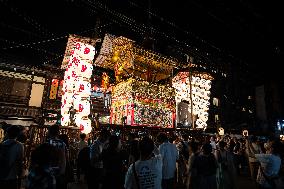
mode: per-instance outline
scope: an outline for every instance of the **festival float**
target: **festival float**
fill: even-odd
[[[205,129],[207,125],[211,83],[213,77],[207,73],[194,71],[190,67],[190,71],[180,72],[174,76],[173,73],[174,68],[178,68],[177,60],[143,48],[137,45],[134,41],[124,37],[105,34],[99,54],[94,47],[96,42],[95,40],[76,40],[76,36],[70,36],[66,50],[66,56],[63,61],[62,69],[65,69],[64,79],[60,85],[62,89],[61,122],[61,126],[76,126],[81,128],[82,132],[89,133],[92,129],[92,122],[95,121],[98,127],[98,120],[104,119],[104,123],[116,125],[123,125],[143,127],[168,128],[173,128],[179,124],[193,128],[200,129]],[[101,68],[108,70],[113,70],[115,82],[111,82],[109,74],[104,71],[100,77],[101,85],[94,85],[94,71]],[[94,95],[102,99],[102,106],[92,106],[94,91],[101,91],[101,95]],[[105,108],[106,103],[110,114],[95,114],[100,116],[100,119],[90,119],[90,115]],[[59,82],[55,81],[55,84],[58,88]],[[96,52],[98,55],[94,59]]]
[[[115,72],[116,83],[112,87],[112,98],[110,119],[110,123],[113,124],[137,126],[157,127],[164,128],[173,128],[175,124],[175,90],[169,84],[163,85],[157,83],[160,81],[169,78],[176,63],[174,59],[167,58],[159,54],[142,48],[136,45],[135,42],[124,37],[118,37],[107,34],[104,39],[100,53],[95,62],[95,65],[106,68],[113,69]]]

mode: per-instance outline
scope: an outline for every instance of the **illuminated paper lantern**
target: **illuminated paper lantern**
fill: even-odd
[[[90,64],[85,62],[78,68],[79,74],[80,72],[79,76],[82,77],[90,78],[92,75],[93,68],[92,64]]]
[[[91,94],[91,84],[89,82],[85,81],[80,81],[76,83],[76,93],[82,97],[89,97]]]
[[[200,81],[200,85],[203,89],[204,88],[206,84],[206,80],[205,79],[201,79]]]
[[[197,78],[196,77],[192,77],[192,78],[191,82],[194,86],[196,83]]]
[[[220,127],[218,130],[218,134],[221,136],[223,136],[225,134],[224,129],[225,128]]]
[[[83,120],[81,123],[80,128],[82,128],[81,132],[87,134],[89,134],[92,130],[91,124],[91,120],[87,119],[89,120]]]
[[[211,81],[209,80],[207,80],[204,86],[206,90],[210,90],[211,86]]]
[[[204,122],[201,124],[201,128],[203,128],[205,130],[207,126],[206,122]]]
[[[81,48],[77,49],[78,50],[80,51],[76,51],[80,56],[82,60],[91,61],[94,59],[95,53],[95,48],[92,46],[88,44],[79,43],[75,44],[78,45],[76,46]]]
[[[196,125],[199,126],[201,126],[203,122],[201,119],[197,119],[196,121]]]
[[[205,91],[207,90],[203,89],[200,89],[200,97],[203,98],[205,97]]]
[[[206,122],[208,119],[208,113],[206,112],[201,112],[199,116],[200,119],[204,122]]]
[[[78,108],[78,112],[85,116],[88,116],[90,113],[90,102],[86,100],[84,101],[80,101]]]
[[[248,130],[243,130],[242,134],[244,134],[242,135],[246,137],[250,135],[249,134]]]
[[[200,77],[196,77],[195,84],[195,85],[200,86],[200,81],[201,81]]]
[[[68,126],[70,121],[70,119],[69,114],[63,114],[61,118],[61,125],[64,126]]]
[[[86,45],[82,43],[75,43],[74,48],[71,53],[69,62],[68,67],[65,72],[64,78],[63,89],[65,92],[62,97],[62,104],[63,104],[61,112],[63,117],[68,112],[72,105],[77,112],[75,121],[77,126],[81,125],[80,119],[81,120],[83,116],[88,116],[90,113],[90,105],[89,98],[91,94],[91,88],[90,79],[92,75],[92,70],[93,68],[91,64],[88,63],[93,60],[95,53],[95,49],[90,45]],[[64,122],[64,126],[69,123]]]
[[[77,112],[74,117],[75,123],[78,127],[79,127],[82,121],[82,114],[78,112]]]

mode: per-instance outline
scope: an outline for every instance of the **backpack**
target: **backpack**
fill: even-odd
[[[0,174],[0,180],[2,180],[6,178],[9,174],[11,168],[13,164],[10,164],[9,161],[10,157],[9,156],[9,152],[14,145],[18,143],[14,142],[8,145],[6,145],[2,143],[0,145],[0,167],[1,165]]]

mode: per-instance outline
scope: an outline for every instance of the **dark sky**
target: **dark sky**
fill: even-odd
[[[193,0],[183,1],[179,0],[173,1],[152,0],[150,6],[151,19],[149,23],[149,0],[51,0],[47,1],[31,0],[0,0],[0,50],[1,56],[8,56],[17,57],[25,62],[36,65],[41,65],[45,63],[60,65],[67,40],[66,36],[71,33],[79,34],[85,36],[95,36],[96,20],[101,19],[97,26],[101,26],[98,34],[102,36],[107,32],[119,35],[124,35],[142,43],[145,36],[150,35],[154,40],[156,50],[170,56],[174,56],[182,60],[185,53],[200,56],[218,66],[231,62],[237,66],[247,66],[251,73],[258,75],[265,73],[271,74],[278,70],[283,57],[283,43],[282,39],[283,29],[283,12],[278,1],[271,2],[235,0]]]

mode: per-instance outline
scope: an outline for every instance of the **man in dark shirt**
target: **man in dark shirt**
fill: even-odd
[[[4,189],[8,188],[11,189],[17,189],[18,182],[23,173],[24,147],[20,142],[16,141],[16,139],[19,134],[20,130],[18,126],[13,125],[7,129],[7,140],[3,141],[3,143],[1,143],[1,150],[0,154],[1,158],[0,173],[0,187]]]

